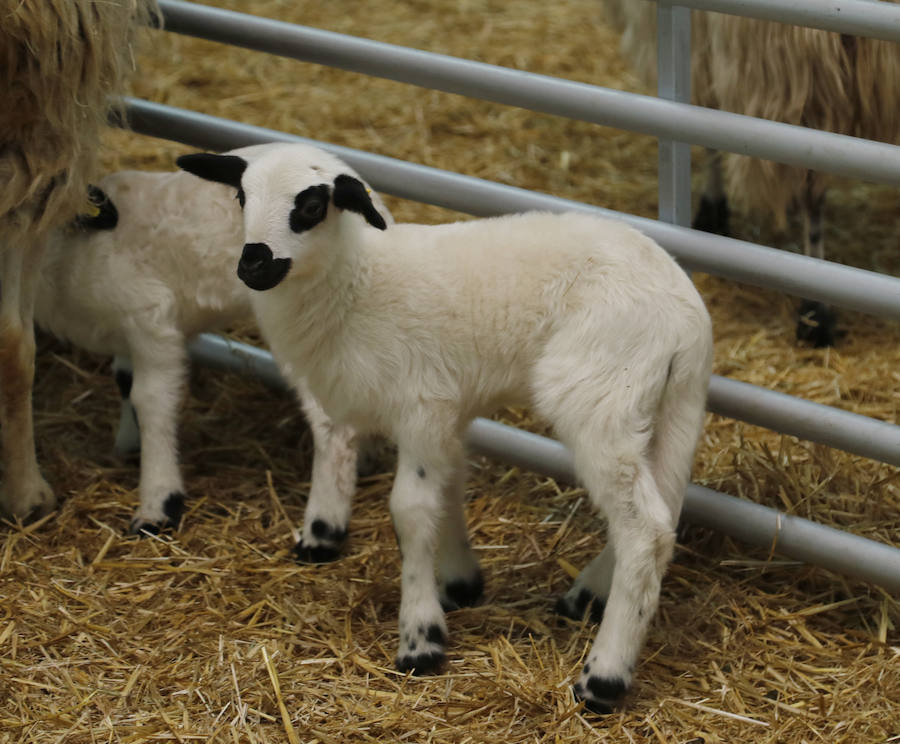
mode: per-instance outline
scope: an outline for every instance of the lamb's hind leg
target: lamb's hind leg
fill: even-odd
[[[31,244],[20,238],[0,247],[0,383],[0,435],[3,451],[4,481],[0,496],[0,515],[23,520],[51,512],[56,502],[51,489],[40,473],[35,452],[32,405],[32,391],[35,363],[35,345],[33,321],[34,295],[44,243],[36,240]]]
[[[576,456],[576,466],[596,505],[607,513],[611,540],[616,546],[615,568],[601,626],[575,689],[576,696],[585,700],[589,709],[602,713],[608,712],[629,687],[648,626],[657,606],[662,576],[671,558],[675,540],[674,526],[670,511],[659,491],[646,458],[641,454],[623,456],[614,460],[583,453]]]
[[[357,448],[355,432],[350,426],[334,424],[304,385],[297,391],[305,414],[312,431],[314,446],[310,492],[304,516],[302,536],[295,546],[294,551],[297,560],[306,563],[320,563],[336,559],[346,538],[356,485],[357,467]]]
[[[466,471],[464,458],[460,458],[452,477],[444,490],[443,503],[444,510],[441,521],[437,554],[437,570],[441,603],[446,611],[474,605],[482,598],[484,587],[483,575],[469,539],[464,507]]]
[[[183,394],[183,385],[186,367],[186,354],[183,340],[177,333],[151,344],[146,336],[142,338],[132,358],[133,376],[130,399],[136,411],[140,432],[141,455],[140,474],[140,503],[130,526],[130,532],[139,533],[148,532],[154,534],[165,528],[177,528],[180,524],[184,506],[184,489],[177,454],[177,416]]]

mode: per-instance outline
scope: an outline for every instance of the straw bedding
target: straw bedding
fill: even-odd
[[[684,529],[626,709],[601,720],[583,715],[568,692],[595,630],[552,615],[552,601],[601,545],[603,522],[589,514],[583,491],[475,458],[469,490],[469,521],[489,581],[483,605],[451,614],[449,662],[443,676],[409,679],[393,671],[400,563],[384,500],[392,482],[389,450],[376,474],[362,480],[348,548],[340,562],[316,567],[295,565],[289,555],[308,489],[310,440],[292,399],[242,377],[195,369],[182,422],[182,453],[190,498],[183,529],[175,535],[143,540],[123,535],[137,497],[137,465],[110,454],[118,400],[107,361],[41,338],[35,394],[36,426],[43,468],[64,501],[57,513],[36,525],[3,527],[0,551],[0,742],[488,742],[900,742],[900,603],[884,591],[693,527]],[[655,143],[646,138],[151,31],[134,92],[152,99],[641,214],[655,211]],[[617,53],[617,42],[589,0],[544,3],[480,0],[355,4],[234,0],[228,7],[396,43],[627,89],[640,88]],[[695,277],[713,315],[717,339],[716,372],[894,422],[900,396],[900,334],[895,323],[843,313],[844,338],[834,350],[801,349],[793,340],[792,299],[700,275]],[[710,415],[693,476],[698,483],[899,546],[900,498],[895,468]],[[895,190],[843,182],[829,197],[827,247],[836,261],[899,274]],[[106,167],[168,168],[181,146],[113,131]],[[389,205],[402,220],[443,221],[459,215],[394,199]],[[795,237],[738,220],[740,236],[795,250]],[[543,432],[527,411],[505,411],[504,420]],[[237,329],[243,339],[254,340],[253,329]]]

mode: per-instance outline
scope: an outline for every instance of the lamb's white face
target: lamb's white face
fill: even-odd
[[[251,289],[262,291],[276,287],[289,273],[306,274],[318,266],[316,251],[325,249],[327,241],[311,241],[307,239],[313,230],[321,232],[337,219],[336,211],[344,209],[360,213],[374,227],[385,229],[385,221],[373,205],[367,188],[347,165],[334,156],[308,145],[275,143],[239,149],[224,155],[201,154],[184,156],[178,159],[179,166],[201,177],[235,186],[244,211],[245,243],[238,267],[238,275]]]

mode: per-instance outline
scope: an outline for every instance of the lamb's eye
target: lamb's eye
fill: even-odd
[[[244,208],[246,199],[243,189],[239,187],[237,191],[236,197],[242,209]]]
[[[315,220],[321,218],[325,208],[325,203],[318,199],[314,198],[307,201],[300,209],[300,211],[304,218],[310,220]]]

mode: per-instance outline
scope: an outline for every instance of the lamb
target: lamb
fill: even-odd
[[[35,453],[31,400],[34,371],[33,297],[44,245],[49,231],[73,218],[85,201],[86,185],[97,165],[100,134],[108,116],[109,94],[119,91],[133,65],[134,29],[159,16],[155,0],[42,0],[38,2],[0,1],[0,131],[2,135],[0,158],[0,273],[3,287],[0,297],[0,417],[4,481],[0,499],[0,516],[24,520],[51,512],[57,500],[41,473]]]
[[[335,422],[387,435],[398,444],[397,473],[389,500],[402,559],[397,669],[426,674],[439,668],[445,658],[447,627],[442,608],[474,603],[482,593],[482,572],[468,538],[463,509],[465,470],[463,435],[470,420],[506,404],[525,402],[554,425],[558,437],[574,451],[575,468],[595,504],[609,519],[610,545],[577,581],[570,607],[584,591],[606,602],[605,615],[574,693],[593,710],[606,713],[629,686],[645,632],[658,602],[661,578],[673,552],[676,524],[701,426],[713,350],[708,312],[685,272],[653,241],[624,224],[583,214],[532,213],[434,226],[399,224],[388,226],[355,172],[339,159],[304,145],[287,144],[249,157],[200,153],[179,157],[179,167],[238,189],[244,200],[245,243],[236,271],[249,288],[259,327],[283,368],[302,379]]]
[[[117,449],[128,450],[136,445],[127,425],[137,419],[142,441],[140,504],[131,523],[131,532],[156,532],[165,527],[177,527],[182,517],[184,488],[178,465],[176,441],[177,417],[187,365],[185,342],[197,333],[224,328],[252,317],[247,288],[237,279],[229,255],[241,242],[241,212],[231,188],[203,181],[183,171],[160,173],[125,171],[106,176],[93,191],[98,214],[79,218],[77,225],[53,233],[37,287],[35,314],[37,323],[58,337],[95,353],[117,355],[116,374],[124,400]],[[356,478],[354,432],[347,426],[333,425],[299,380],[297,390],[314,435],[313,481],[297,557],[308,560],[325,560],[335,557],[342,535],[323,530],[323,525],[347,520]],[[236,150],[234,156],[248,157],[263,154],[271,145],[259,145]]]
[[[892,101],[900,79],[900,48],[894,43],[719,13],[692,11],[692,99],[699,105],[822,130],[893,143],[900,143],[900,110]],[[720,168],[721,156],[714,154],[708,159],[706,183],[693,226],[727,235],[729,209],[725,194],[745,213],[770,216],[780,230],[786,227],[788,208],[796,207],[803,225],[804,254],[824,259],[824,202],[830,178],[827,174],[754,158],[728,154],[724,159],[724,180]],[[655,81],[656,57],[656,4],[629,0],[603,0],[611,24],[622,30],[622,50],[648,85]],[[820,347],[835,342],[836,318],[832,310],[821,303],[805,302],[801,305],[797,337]]]

